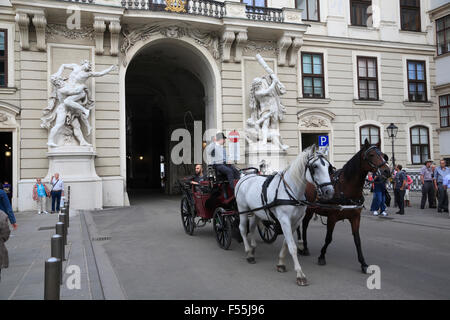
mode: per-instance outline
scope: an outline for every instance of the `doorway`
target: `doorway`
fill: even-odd
[[[191,135],[191,154],[194,154],[194,121],[201,121],[203,130],[205,129],[205,90],[198,74],[190,68],[188,62],[194,58],[190,52],[182,47],[178,47],[172,43],[163,42],[156,45],[145,47],[135,55],[128,67],[125,80],[126,98],[126,144],[127,190],[131,196],[138,193],[158,192],[171,194],[179,192],[177,188],[177,179],[193,173],[193,164],[174,165],[170,158],[172,148],[177,142],[171,142],[171,135],[174,130],[182,128],[188,130]]]
[[[12,194],[13,174],[13,145],[12,132],[0,132],[0,169],[1,167],[0,174],[0,183],[6,185],[10,186],[5,186],[5,190],[8,194],[11,201]]]

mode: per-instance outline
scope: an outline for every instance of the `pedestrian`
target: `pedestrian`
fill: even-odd
[[[47,202],[46,200],[47,198],[50,194],[50,192],[45,184],[46,183],[42,183],[40,178],[36,178],[36,183],[33,187],[33,201],[34,199],[37,203],[38,209],[38,214],[49,214],[46,210],[47,206]]]
[[[386,187],[386,180],[382,175],[374,174],[373,177],[373,194],[374,192],[373,200],[371,206],[371,212],[372,210],[374,216],[378,216],[380,214],[379,209],[381,211],[381,215],[386,216],[387,216],[386,209],[386,199],[385,195]]]
[[[444,177],[443,182],[444,189],[445,189],[447,193],[447,196],[450,200],[450,173]],[[449,212],[450,206],[447,207],[447,212]],[[450,213],[449,216],[450,218]]]
[[[0,211],[2,211],[7,214],[11,224],[13,226],[14,230],[16,230],[18,225],[17,224],[15,216],[8,198],[6,193],[1,187],[0,189]]]
[[[407,184],[405,192],[405,207],[410,207],[410,198],[409,196],[411,185],[413,182],[413,180],[410,175],[406,175],[407,180]]]
[[[420,174],[421,172],[420,177],[422,185],[421,209],[424,209],[427,198],[428,196],[429,208],[437,208],[434,204],[434,198],[435,196],[433,182],[433,173],[431,165],[432,165],[432,161],[433,160],[429,159],[425,162],[425,164],[421,169]]]
[[[11,204],[12,202],[12,188],[11,184],[7,181],[4,181],[3,185],[3,189],[6,193],[10,202]]]
[[[215,142],[210,144],[207,151],[212,157],[212,164],[216,167],[217,172],[221,173],[226,176],[230,187],[234,192],[234,179],[239,179],[240,175],[238,170],[232,165],[228,161],[226,150],[223,146],[225,144],[226,136],[221,132],[217,133],[215,138]]]
[[[392,185],[393,186],[395,181],[395,177],[397,173],[396,166],[393,171],[392,175],[390,179],[390,181]],[[396,208],[398,202],[396,193],[394,192],[394,203],[393,207]],[[395,190],[394,186],[393,189],[395,192]]]
[[[56,211],[57,212],[59,213],[60,209],[61,197],[64,196],[64,184],[62,179],[60,178],[59,173],[55,173],[52,177],[50,181],[51,187],[52,207],[52,211],[51,212],[53,215]]]
[[[440,166],[434,170],[434,178],[433,180],[436,193],[437,191],[438,197],[438,202],[437,209],[438,213],[444,212],[448,212],[448,198],[446,190],[445,191],[443,183],[444,181],[444,177],[450,174],[450,170],[446,165],[446,161],[442,159],[441,161],[440,159]]]
[[[8,268],[9,264],[8,251],[5,245],[5,242],[9,239],[10,233],[10,229],[8,223],[8,215],[6,214],[2,211],[0,211],[0,283],[1,281],[1,270],[7,268]]]
[[[404,198],[407,181],[406,174],[401,165],[397,165],[397,172],[395,176],[394,185],[394,194],[396,194],[396,198],[398,207],[399,207],[399,211],[395,213],[397,214],[404,215]]]

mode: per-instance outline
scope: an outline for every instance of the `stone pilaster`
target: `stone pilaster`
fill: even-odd
[[[242,60],[243,52],[245,46],[246,46],[248,39],[247,32],[246,30],[244,31],[239,31],[236,38],[236,48],[234,61],[238,63],[240,63]]]
[[[46,18],[44,14],[35,14],[33,18],[32,19],[33,25],[35,26],[37,42],[37,49],[41,51],[46,51],[46,42],[45,33],[47,22]]]
[[[229,62],[231,59],[231,51],[232,45],[235,39],[235,32],[226,28],[223,33],[222,36],[222,50],[223,48],[222,61],[225,62]]]
[[[119,36],[121,28],[120,22],[118,18],[115,20],[111,20],[109,25],[110,39],[110,47],[111,45],[110,54],[113,56],[117,56],[119,52]]]
[[[283,67],[286,63],[286,58],[287,52],[292,43],[292,39],[289,35],[283,34],[279,39],[277,42],[278,50],[278,65]]]
[[[27,13],[21,12],[17,12],[19,13],[16,13],[15,19],[19,27],[20,43],[20,45],[22,50],[28,50],[30,46],[29,45],[29,27],[30,19]]]
[[[104,51],[104,33],[106,29],[106,24],[104,20],[95,18],[94,25],[93,24],[94,29],[95,39],[95,46],[96,44],[95,53],[98,55],[103,55]]]

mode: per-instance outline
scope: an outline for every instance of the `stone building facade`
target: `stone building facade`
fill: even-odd
[[[100,206],[128,205],[128,188],[158,187],[161,183],[160,168],[163,163],[165,192],[176,192],[176,179],[190,171],[190,165],[177,165],[168,160],[176,141],[171,141],[173,130],[183,127],[193,133],[212,129],[202,139],[204,144],[215,131],[243,130],[249,114],[248,98],[252,79],[266,74],[254,57],[259,53],[287,88],[282,100],[287,112],[280,124],[280,132],[284,142],[290,146],[285,155],[289,162],[306,146],[316,142],[319,135],[329,135],[329,159],[339,168],[357,151],[365,138],[375,142],[380,141],[387,154],[391,155],[391,141],[385,129],[392,122],[399,128],[395,143],[395,159],[405,167],[416,168],[427,158],[439,159],[439,107],[436,96],[436,32],[429,15],[430,1],[373,0],[369,1],[327,0],[261,0],[230,1],[190,0],[186,1],[136,0],[1,0],[0,5],[0,32],[3,36],[4,77],[0,87],[0,133],[6,133],[11,149],[10,179],[13,185],[13,204],[19,211],[32,209],[31,186],[36,177],[49,177],[48,131],[41,127],[42,110],[47,106],[50,90],[49,77],[64,63],[77,63],[89,59],[97,72],[115,64],[119,70],[90,81],[89,86],[96,106],[89,119],[94,129],[89,141],[95,149],[95,170],[101,184]],[[193,121],[201,121],[201,129]]]

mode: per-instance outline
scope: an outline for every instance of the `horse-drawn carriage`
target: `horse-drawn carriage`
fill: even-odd
[[[234,237],[240,243],[242,240],[239,229],[239,215],[237,211],[235,196],[228,182],[224,176],[216,172],[214,165],[209,165],[207,171],[207,180],[201,181],[197,184],[191,184],[192,177],[188,177],[179,181],[183,195],[181,202],[181,216],[184,229],[187,234],[193,235],[195,228],[204,227],[207,223],[212,222],[218,245],[225,250],[229,248]],[[274,242],[277,236],[273,223],[269,221],[263,221],[258,226],[258,230],[264,242],[270,243]],[[258,169],[253,168],[240,169],[241,176],[250,173],[258,173]],[[232,181],[235,185],[238,180]]]

